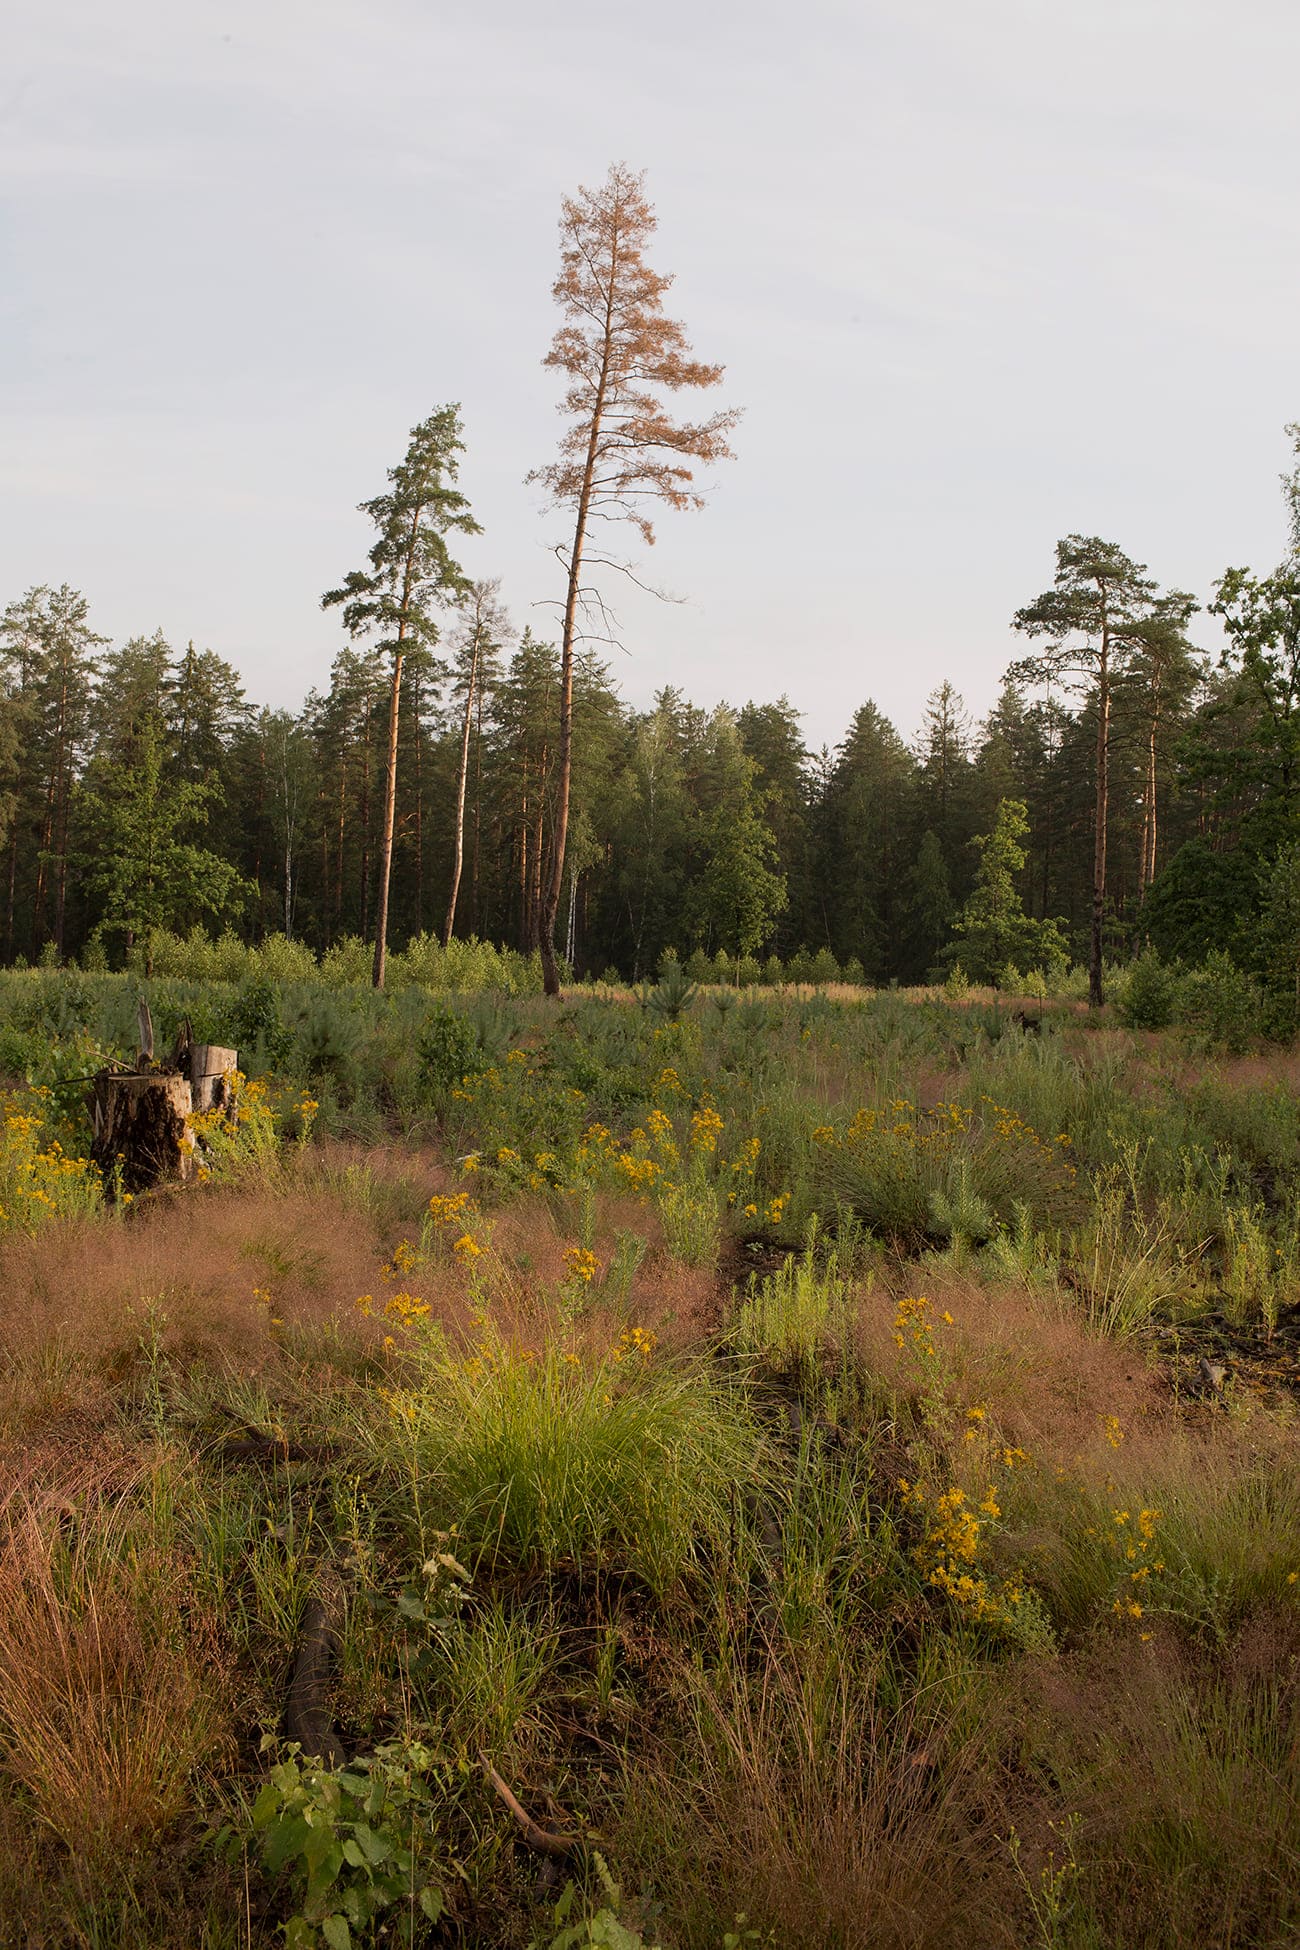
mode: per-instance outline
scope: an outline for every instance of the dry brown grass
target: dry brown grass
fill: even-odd
[[[194,1772],[216,1758],[224,1719],[223,1683],[214,1630],[188,1588],[184,1569],[152,1539],[134,1511],[130,1492],[84,1481],[73,1496],[41,1495],[26,1487],[10,1494],[0,1515],[0,1778],[20,1792],[35,1817],[83,1864],[100,1868],[144,1839],[153,1842],[187,1809]]]
[[[1300,1621],[1293,1612],[1258,1614],[1225,1649],[1207,1651],[1163,1628],[1139,1646],[1121,1637],[1095,1640],[1078,1653],[1028,1663],[1009,1675],[1004,1697],[1006,1752],[1016,1758],[1008,1785],[1013,1815],[1036,1867],[1053,1848],[1060,1862],[1063,1819],[1078,1816],[1075,1855],[1088,1909],[1107,1920],[1106,1942],[1120,1950],[1213,1943],[1217,1950],[1294,1943],[1300,1923]]]
[[[912,1349],[895,1345],[894,1318],[898,1298],[905,1293],[929,1296],[935,1346],[953,1404],[984,1406],[1007,1438],[1054,1462],[1106,1448],[1104,1429],[1108,1417],[1118,1419],[1134,1449],[1159,1448],[1166,1438],[1170,1414],[1168,1390],[1157,1369],[1146,1364],[1141,1348],[1089,1334],[1069,1300],[1052,1289],[986,1282],[944,1268],[907,1268],[859,1299],[856,1322],[858,1355],[869,1370],[906,1396],[917,1391],[921,1377]],[[940,1319],[945,1311],[954,1317],[951,1326]]]
[[[979,1729],[960,1728],[936,1695],[891,1710],[882,1703],[871,1654],[863,1663],[784,1643],[767,1647],[765,1658],[727,1693],[695,1680],[697,1727],[679,1834],[681,1883],[709,1892],[710,1912],[690,1941],[714,1945],[719,1918],[742,1910],[761,1918],[785,1950],[941,1950],[961,1942],[1008,1950],[1024,1942],[1010,1863],[998,1838],[1000,1798],[997,1782],[982,1760]],[[666,1804],[673,1791],[666,1781],[652,1784]]]

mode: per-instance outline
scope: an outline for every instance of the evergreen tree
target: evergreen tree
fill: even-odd
[[[1016,614],[1013,627],[1046,643],[1043,651],[1019,661],[1013,673],[1038,684],[1065,684],[1093,695],[1096,721],[1089,982],[1091,1003],[1099,1007],[1103,999],[1102,961],[1106,887],[1112,685],[1119,671],[1130,658],[1141,635],[1155,624],[1176,629],[1184,627],[1195,603],[1180,591],[1160,598],[1145,570],[1114,545],[1098,538],[1072,534],[1057,544],[1057,569],[1053,587]]]
[[[841,964],[857,959],[872,983],[885,983],[906,971],[902,958],[903,881],[914,824],[915,761],[892,724],[869,702],[859,709],[833,763],[819,811],[817,869],[826,922],[825,941]]]
[[[325,593],[322,606],[341,606],[345,626],[353,637],[377,634],[379,649],[390,658],[390,703],[381,836],[379,844],[373,986],[383,988],[387,947],[389,892],[395,826],[401,690],[404,662],[416,650],[431,654],[439,633],[434,611],[463,597],[467,584],[447,545],[449,532],[480,533],[465,497],[451,485],[457,477],[457,455],[463,451],[458,408],[449,404],[412,429],[405,460],[389,472],[391,491],[360,505],[379,531],[369,554],[370,569],[349,572],[342,587]]]
[[[64,954],[70,812],[75,782],[90,739],[98,653],[106,641],[89,629],[87,600],[65,584],[56,590],[44,585],[32,588],[0,617],[0,668],[8,703],[8,726],[18,748],[13,782],[5,938],[7,954],[12,955],[19,941],[20,860],[26,867],[26,894],[31,901],[27,944],[36,951],[50,935],[60,957]]]
[[[1017,882],[1024,869],[1027,857],[1022,842],[1029,829],[1024,802],[1006,799],[999,805],[993,830],[971,842],[980,854],[975,886],[955,924],[961,964],[972,979],[997,984],[1008,964],[1018,970],[1064,964],[1067,958],[1065,942],[1054,920],[1037,921],[1026,915]]]
[[[614,164],[601,187],[564,200],[561,223],[561,270],[552,290],[565,318],[544,361],[569,381],[561,408],[570,421],[557,460],[528,477],[544,484],[553,503],[573,516],[572,536],[564,556],[567,575],[561,646],[555,830],[538,933],[548,995],[559,993],[554,940],[562,888],[572,779],[574,662],[584,607],[592,600],[583,575],[609,561],[588,551],[591,523],[629,521],[648,545],[655,540],[649,511],[658,503],[678,510],[702,506],[688,462],[728,458],[727,436],[737,420],[736,412],[721,412],[698,424],[672,421],[661,393],[714,386],[723,370],[694,359],[682,325],[664,315],[662,300],[672,280],[651,270],[644,255],[657,224],[640,175]]]

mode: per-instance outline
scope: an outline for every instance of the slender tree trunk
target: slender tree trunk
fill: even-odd
[[[456,809],[453,840],[453,871],[444,931],[444,947],[449,946],[452,938],[464,853],[464,821],[467,790],[470,741],[476,692],[479,646],[477,632],[472,645],[458,771]]]
[[[362,779],[361,802],[362,829],[361,884],[361,910],[358,930],[363,936],[369,925],[370,874],[371,858],[371,782],[370,771],[372,712],[371,700],[367,697],[364,724],[364,739],[362,757]]]
[[[337,936],[342,930],[345,847],[347,771],[347,757],[346,746],[340,751],[340,785],[335,872],[334,932]]]
[[[415,928],[417,934],[424,934],[423,903],[424,890],[423,851],[423,752],[421,695],[417,670],[412,676],[411,693],[411,709],[414,727],[415,777],[414,831],[415,843]]]
[[[592,413],[583,478],[578,497],[563,622],[556,810],[551,863],[540,920],[540,946],[546,995],[558,997],[560,986],[554,939],[562,888],[568,822],[572,764],[573,658],[581,583],[581,571],[611,359],[613,327],[613,293],[618,283],[618,265],[611,266],[598,387]]]
[[[524,765],[524,784],[521,799],[521,814],[519,834],[519,940],[523,953],[529,952],[529,840],[530,830],[529,819],[528,768],[526,755]]]
[[[1109,731],[1110,694],[1109,683],[1109,630],[1103,619],[1099,663],[1094,850],[1089,977],[1089,1006],[1099,1008],[1103,1002],[1102,957],[1107,844]]]
[[[416,508],[405,560],[396,644],[394,648],[383,828],[379,866],[373,984],[378,990],[384,987],[389,894],[394,828],[401,682],[405,642],[408,636],[421,514],[422,509]]]
[[[393,846],[401,680],[404,658],[400,646],[393,658],[383,824],[378,867],[375,950],[373,968],[373,985],[377,990],[384,987],[386,961],[386,943],[391,865]]]
[[[57,880],[56,885],[54,939],[60,963],[64,960],[70,791],[70,781],[65,776],[60,783],[60,801],[58,827],[56,834],[57,858]]]
[[[482,935],[480,896],[482,763],[482,693],[481,687],[476,713],[475,750],[475,792],[473,818],[473,841],[471,855],[471,928],[475,936]]]
[[[14,824],[10,847],[6,929],[6,961],[12,960],[14,951],[16,910],[16,879],[19,843],[18,836],[19,808],[18,797],[16,793],[13,817]]]

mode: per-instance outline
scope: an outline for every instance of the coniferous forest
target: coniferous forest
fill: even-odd
[[[607,662],[580,650],[573,667],[573,765],[556,944],[575,975],[641,981],[671,952],[703,972],[747,983],[780,975],[908,986],[941,976],[958,963],[977,981],[1088,956],[1095,913],[1105,960],[1123,964],[1146,950],[1192,966],[1225,955],[1274,993],[1278,1027],[1293,1025],[1300,828],[1300,444],[1274,537],[1261,537],[1261,566],[1229,566],[1204,601],[1163,585],[1112,541],[1069,535],[1014,622],[1024,641],[989,715],[977,724],[950,682],[933,688],[920,727],[896,727],[866,698],[834,748],[807,749],[797,696],[702,709],[669,687],[643,712],[621,700]],[[91,598],[69,588],[32,587],[3,612],[3,949],[6,958],[122,965],[158,930],[231,932],[251,944],[280,933],[322,955],[351,938],[374,941],[390,720],[392,654],[359,631],[297,713],[261,707],[217,650],[146,634],[113,644],[96,632]],[[453,578],[406,655],[395,779],[389,941],[454,934],[537,951],[555,852],[561,653],[505,614],[494,584]],[[1017,912],[1056,931],[965,939],[962,923],[1007,801],[1024,809],[1010,843]]]

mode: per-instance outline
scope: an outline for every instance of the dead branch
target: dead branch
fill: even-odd
[[[479,1760],[492,1787],[514,1818],[527,1845],[540,1853],[559,1858],[567,1858],[582,1846],[581,1837],[556,1833],[541,1826],[523,1807],[506,1783],[492,1765],[485,1753],[480,1749]]]

